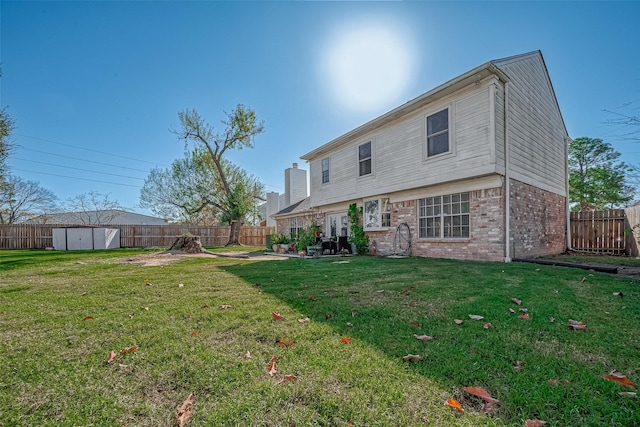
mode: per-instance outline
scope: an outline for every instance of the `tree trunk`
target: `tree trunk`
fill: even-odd
[[[201,244],[199,236],[182,236],[178,237],[169,250],[181,250],[187,253],[202,253],[206,252],[203,248]]]
[[[241,245],[239,240],[240,236],[240,232],[243,224],[242,219],[243,218],[237,217],[233,219],[232,218],[229,239],[225,246]]]

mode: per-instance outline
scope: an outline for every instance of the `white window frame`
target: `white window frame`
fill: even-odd
[[[349,234],[350,225],[347,212],[340,212],[338,213],[327,214],[327,229],[326,237],[331,237],[336,239],[341,236],[348,236]],[[332,223],[335,222],[335,233],[332,227]]]
[[[470,192],[461,192],[450,194],[425,198],[417,200],[418,236],[419,239],[463,239],[468,240],[470,237]],[[437,235],[429,235],[428,230],[433,230],[437,231]]]
[[[330,157],[329,159],[328,157],[321,160],[321,180],[322,184],[325,184],[330,182]],[[324,165],[326,160],[327,169],[325,170]],[[326,182],[325,179],[325,172],[326,170]]]
[[[373,161],[374,153],[374,147],[373,140],[370,140],[357,145],[356,154],[358,160],[357,165],[358,172],[357,173],[358,178],[364,178],[373,176],[374,172],[374,159]],[[360,147],[369,144],[370,148],[370,154],[368,158],[362,159],[360,157]],[[361,164],[366,161],[370,161],[370,169],[369,173],[361,174]]]
[[[300,216],[296,216],[298,217],[290,217],[289,220],[289,225],[290,237],[294,239],[297,235],[299,231],[304,229],[304,218]]]
[[[387,196],[382,198],[368,199],[363,201],[363,226],[364,230],[382,230],[390,227],[391,207],[390,200]]]
[[[453,105],[448,105],[426,115],[424,119],[425,132],[424,151],[424,156],[425,160],[430,160],[453,154],[454,153],[453,140],[453,123],[452,119],[453,115]],[[429,135],[429,129],[428,122],[428,118],[445,110],[447,110],[447,129]],[[429,139],[432,137],[444,134],[446,131],[448,138],[448,150],[437,154],[429,155]]]

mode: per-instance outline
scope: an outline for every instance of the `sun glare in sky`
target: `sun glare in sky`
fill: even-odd
[[[325,48],[322,67],[329,88],[334,97],[343,107],[356,112],[365,112],[374,111],[405,98],[404,92],[412,81],[415,65],[415,55],[410,36],[392,24],[373,21],[369,22],[352,23],[348,26],[343,26],[335,30]]]

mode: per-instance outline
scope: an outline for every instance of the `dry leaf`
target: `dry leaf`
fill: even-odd
[[[464,387],[463,390],[468,393],[472,395],[476,396],[480,398],[486,402],[491,404],[499,403],[499,400],[492,398],[490,394],[484,389],[480,387]]]
[[[549,317],[549,321],[552,323],[555,322],[555,318],[553,317]]]
[[[454,319],[454,321],[457,325],[461,325],[464,324],[464,321],[459,319]]]
[[[618,296],[623,297],[623,293],[621,292],[614,292],[613,294],[614,296]]]
[[[144,306],[140,308],[142,309],[140,310],[149,311],[149,307]]]
[[[135,345],[131,345],[133,346],[127,347],[121,350],[120,354],[123,354],[136,351],[139,348]]]
[[[565,379],[560,380],[556,379],[549,379],[548,382],[551,386],[552,385],[556,386],[560,384],[565,386],[569,384],[569,381]]]
[[[251,354],[250,351],[247,351],[244,355],[243,357],[246,359],[250,359],[251,358]]]
[[[494,403],[485,401],[482,406],[481,410],[483,413],[488,414],[491,410],[493,408],[493,404]]]
[[[411,321],[410,324],[411,325],[417,327],[421,327],[421,324],[420,323],[415,321]]]
[[[87,316],[82,320],[92,320],[93,318],[93,316],[89,315]]]
[[[518,316],[519,319],[523,319],[527,320],[531,318],[530,317],[528,313],[524,313],[524,314]]]
[[[418,361],[422,359],[420,355],[407,354],[407,355],[402,357],[403,360],[406,361]]]
[[[632,382],[621,373],[616,371],[612,371],[611,373],[607,375],[603,375],[602,377],[609,380],[617,382],[622,385],[626,387],[636,388],[635,384]]]
[[[518,305],[521,305],[522,303],[522,301],[516,298],[511,298],[511,301]]]
[[[509,312],[513,314],[514,313],[516,313],[514,312],[516,311],[511,308],[509,308]]]
[[[279,347],[283,348],[286,347],[293,347],[295,343],[294,341],[289,339],[283,338],[279,338],[278,343]]]
[[[470,314],[468,315],[470,319],[476,320],[480,320],[484,319],[484,317],[479,315],[476,315]]]
[[[225,305],[220,305],[219,308],[220,309],[222,310],[232,308],[232,306],[231,305],[223,304]]]
[[[527,419],[525,425],[525,427],[539,427],[544,425],[548,423],[545,421],[540,420],[536,419],[532,420],[531,419]]]
[[[484,323],[483,327],[484,329],[488,329],[493,325],[490,323],[486,322],[487,323]]]
[[[206,305],[201,306],[200,309],[205,309],[209,308],[209,306],[205,304]]]
[[[310,320],[307,316],[306,318],[300,319],[298,319],[298,323],[299,321],[302,325],[303,324],[310,321]]]
[[[180,288],[184,287],[184,284],[180,283],[178,285],[179,289]]]
[[[317,301],[317,297],[314,295],[310,295],[308,299],[313,302],[313,301]]]
[[[349,327],[353,327],[353,323],[349,322],[348,322],[345,324]]]
[[[134,312],[130,314],[129,317],[132,318],[135,316],[135,312]]]
[[[295,375],[291,374],[286,374],[281,380],[276,383],[277,384],[286,383],[284,382],[292,381],[296,381],[297,379],[297,377]]]
[[[619,395],[625,397],[636,397],[637,395],[637,393],[635,392],[620,392]]]
[[[114,351],[110,351],[109,356],[108,354],[108,358],[106,362],[108,364],[109,364],[113,363],[116,359],[118,355]]]
[[[286,320],[285,317],[281,316],[280,314],[276,312],[272,312],[271,315],[273,318],[273,319],[282,321]]]
[[[528,311],[528,309],[526,308],[520,308],[519,311],[523,313],[527,313]]]
[[[433,337],[425,335],[418,335],[414,334],[414,336],[415,338],[420,340],[425,341],[433,340]]]
[[[192,416],[192,408],[195,402],[195,398],[192,392],[188,397],[183,403],[180,408],[177,409],[176,414],[176,419],[180,427],[186,426]]]
[[[448,399],[444,401],[444,405],[447,406],[457,409],[459,412],[463,412],[464,411],[460,403],[457,401],[453,399]]]
[[[568,328],[572,330],[583,330],[587,328],[586,324],[582,321],[577,321],[569,318],[568,323]]]
[[[277,366],[276,362],[278,358],[278,356],[274,356],[271,360],[268,366],[268,372],[270,376],[274,376],[277,372]]]
[[[514,369],[517,371],[519,371],[523,369],[522,362],[520,360],[516,360],[515,364],[514,365]]]
[[[342,337],[341,340],[343,344],[346,344],[351,342],[352,340],[352,338]]]
[[[331,314],[325,313],[325,319],[327,320],[333,317],[333,315]]]
[[[412,286],[408,288],[401,291],[400,293],[404,295],[410,294],[408,293],[412,290],[414,290],[417,288],[414,286]]]
[[[194,336],[198,334],[199,332],[199,330],[193,330],[191,333],[192,336]]]

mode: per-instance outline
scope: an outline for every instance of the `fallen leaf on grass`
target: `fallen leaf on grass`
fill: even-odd
[[[291,374],[287,374],[279,381],[275,383],[277,384],[281,384],[290,381],[296,381],[297,379],[297,377],[295,375]]]
[[[521,305],[522,303],[522,301],[516,298],[511,298],[511,301],[518,305]]]
[[[283,338],[279,338],[278,343],[279,347],[283,348],[286,347],[293,347],[295,343],[294,341],[289,339]]]
[[[149,311],[149,307],[143,306],[144,307],[140,307],[140,309],[145,311]]]
[[[569,384],[569,381],[565,379],[560,380],[556,379],[549,379],[548,382],[551,385],[555,386],[560,385],[560,384],[565,386]]]
[[[522,362],[520,360],[516,360],[516,361],[513,367],[517,371],[519,371],[523,369]]]
[[[303,324],[310,321],[310,318],[306,317],[307,318],[299,319],[298,318],[298,322],[302,324]]]
[[[327,320],[333,317],[333,315],[331,314],[325,313],[325,319]]]
[[[192,336],[194,336],[198,334],[199,332],[199,330],[193,330],[191,333]]]
[[[139,347],[135,345],[131,345],[133,346],[127,347],[125,348],[120,351],[120,354],[123,354],[136,351],[138,348]]]
[[[250,359],[251,358],[251,354],[250,351],[247,351],[244,355],[243,357],[246,359]]]
[[[278,356],[274,356],[271,360],[268,366],[268,372],[270,376],[274,376],[277,372],[277,366],[276,362],[278,358]]]
[[[176,419],[180,427],[186,426],[192,416],[192,408],[195,402],[195,396],[191,393],[176,412]]]
[[[614,292],[613,294],[614,296],[618,296],[623,297],[623,293],[621,292]]]
[[[484,317],[479,315],[470,314],[468,315],[470,319],[476,320],[480,320],[484,319]]]
[[[484,389],[480,387],[475,386],[473,387],[464,387],[463,390],[469,394],[473,395],[480,398],[486,402],[491,404],[495,404],[501,402],[494,398]]]
[[[425,335],[418,335],[414,334],[414,337],[419,340],[426,341],[433,340],[433,337]]]
[[[308,299],[310,300],[308,301],[313,301],[311,302],[317,301],[317,297],[314,295],[310,295]]]
[[[583,330],[587,328],[586,324],[582,321],[577,321],[569,318],[568,323],[568,328],[571,330]]]
[[[637,393],[635,392],[620,392],[619,395],[625,397],[636,397],[637,395]]]
[[[509,308],[509,312],[513,314],[514,313],[516,313],[514,312],[516,311],[511,308]]]
[[[528,309],[526,308],[520,308],[519,311],[523,313],[527,313],[528,311]]]
[[[353,327],[353,323],[349,322],[348,322],[345,324],[349,327]]]
[[[414,290],[417,288],[414,286],[412,286],[408,288],[401,291],[400,294],[406,295],[410,293],[410,291]]]
[[[343,344],[346,344],[351,342],[352,340],[352,338],[342,337],[341,340]]]
[[[458,324],[456,325],[460,325],[464,324],[464,321],[459,319],[454,319],[454,323]]]
[[[108,364],[109,364],[113,363],[116,359],[118,355],[118,354],[113,351],[110,351],[109,356],[108,354],[108,358],[106,362]]]
[[[444,405],[447,406],[457,409],[459,412],[463,412],[464,411],[460,403],[457,401],[453,399],[448,399],[444,401]]]
[[[540,420],[536,419],[532,420],[531,419],[527,419],[525,425],[525,427],[539,427],[544,425],[548,423],[545,421]]]
[[[287,319],[281,315],[280,314],[276,312],[272,312],[271,315],[273,319],[281,321],[283,321]]]
[[[219,308],[220,309],[222,310],[232,308],[232,306],[231,305],[223,304],[225,305],[220,305]]]
[[[632,382],[621,373],[616,371],[612,371],[610,374],[601,376],[605,379],[617,382],[622,385],[626,387],[636,388],[635,384]]]
[[[205,304],[206,305],[201,306],[200,309],[205,309],[209,308],[209,306]]]
[[[82,320],[92,320],[93,318],[93,316],[89,315],[87,316]]]
[[[403,360],[406,361],[418,361],[422,359],[423,358],[419,355],[407,354],[407,355],[402,357]]]
[[[180,288],[184,287],[184,284],[183,283],[179,283],[177,286]]]
[[[487,323],[484,323],[483,327],[484,329],[488,329],[493,326],[492,325],[492,324],[488,322],[486,322]]]
[[[524,314],[518,316],[519,319],[523,319],[527,320],[531,318],[530,317],[528,313],[524,313]]]
[[[129,317],[132,318],[135,316],[135,312],[134,312],[130,314]]]
[[[417,327],[421,327],[421,324],[420,323],[415,321],[411,321],[410,324],[411,325]]]
[[[549,317],[549,321],[552,323],[555,322],[555,318],[553,317]]]

